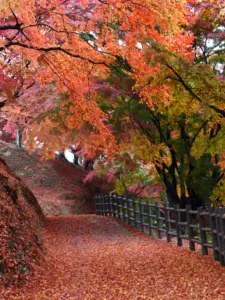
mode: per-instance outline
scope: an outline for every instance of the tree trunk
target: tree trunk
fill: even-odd
[[[22,148],[22,131],[19,129],[17,129],[16,132],[16,146],[20,148]]]

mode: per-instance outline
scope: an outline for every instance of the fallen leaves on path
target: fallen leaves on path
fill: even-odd
[[[225,269],[212,259],[165,242],[154,239],[133,229],[119,225],[114,219],[91,215],[81,215],[77,216],[71,216],[49,217],[42,235],[47,249],[46,263],[37,269],[34,277],[24,285],[12,291],[5,291],[3,299],[33,299],[37,300],[41,299],[81,299],[164,299],[168,300],[191,299],[207,299],[211,300],[218,299],[225,299]]]

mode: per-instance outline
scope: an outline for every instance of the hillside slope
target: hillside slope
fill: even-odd
[[[30,276],[33,270],[33,265],[37,264],[43,256],[42,246],[38,236],[41,226],[44,222],[45,218],[36,199],[32,193],[22,181],[11,173],[4,161],[0,158],[0,291],[2,283],[5,287],[26,278]]]
[[[83,184],[83,180],[88,173],[79,167],[76,167],[69,163],[58,158],[50,161],[40,161],[39,157],[35,154],[29,155],[25,150],[17,148],[15,145],[3,142],[0,142],[0,155],[7,163],[12,171],[23,180],[32,191],[37,199],[45,215],[79,214],[92,213],[94,212],[93,191],[94,187],[92,184],[92,189],[88,186]]]

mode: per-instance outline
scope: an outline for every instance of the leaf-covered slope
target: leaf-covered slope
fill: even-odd
[[[33,269],[33,265],[38,263],[42,257],[42,248],[41,243],[38,237],[39,229],[43,223],[45,218],[39,205],[34,195],[22,181],[21,179],[12,174],[5,162],[0,158],[0,285],[7,286],[30,276]]]
[[[107,193],[108,184],[97,180],[85,185],[83,181],[87,175],[87,171],[84,170],[58,158],[54,160],[44,161],[40,161],[38,156],[34,154],[30,155],[25,151],[12,144],[1,142],[0,145],[0,155],[7,163],[12,171],[23,180],[32,191],[37,199],[45,215],[79,214],[94,213],[94,203],[93,201],[96,188],[105,188],[103,192]]]

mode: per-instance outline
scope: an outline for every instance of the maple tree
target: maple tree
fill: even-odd
[[[147,84],[142,86],[141,93],[136,90],[137,82],[123,73],[115,74],[108,80],[108,92],[106,86],[99,87],[103,95],[102,106],[111,113],[113,111],[112,121],[121,135],[119,139],[127,144],[125,148],[128,153],[132,153],[132,158],[137,160],[141,159],[143,163],[152,162],[166,187],[167,197],[171,204],[179,204],[183,206],[190,203],[195,208],[204,205],[209,205],[212,199],[220,205],[223,200],[223,185],[224,173],[222,167],[221,155],[224,148],[222,140],[224,130],[223,126],[224,106],[223,96],[224,92],[224,83],[221,77],[221,68],[223,71],[224,35],[220,26],[223,19],[223,3],[212,4],[204,1],[195,3],[191,1],[190,7],[195,20],[190,17],[190,24],[188,30],[194,31],[196,37],[193,41],[195,49],[195,59],[186,61],[184,57],[175,54],[158,43],[151,44],[146,51],[148,55],[151,54],[151,59],[146,62],[154,66],[158,63],[162,67],[155,77],[151,72],[151,77],[142,76]],[[209,29],[205,31],[203,19],[206,16],[210,16],[211,25],[207,24]],[[164,85],[169,91],[160,95],[160,89]],[[153,99],[151,92],[153,89],[157,93]],[[108,99],[108,108],[105,104],[104,97]],[[202,11],[198,15],[193,9]],[[206,39],[214,39],[208,44]],[[218,17],[215,21],[215,12]],[[195,31],[200,32],[198,37]],[[208,61],[205,60],[208,52]],[[201,50],[203,44],[205,48]],[[113,89],[109,87],[113,84]]]
[[[92,126],[93,130],[89,136],[89,153],[94,152],[96,148],[107,148],[105,140],[108,140],[108,148],[114,148],[114,141],[112,136],[108,131],[102,120],[104,116],[95,103],[95,93],[89,89],[91,80],[99,76],[104,76],[110,68],[115,68],[118,62],[119,54],[123,54],[125,61],[132,54],[131,50],[136,51],[135,43],[142,38],[140,28],[153,38],[162,39],[155,28],[156,23],[160,21],[162,30],[178,30],[177,22],[182,19],[184,12],[181,6],[172,1],[168,1],[168,6],[165,2],[152,5],[146,1],[138,3],[119,1],[106,2],[102,1],[82,1],[78,2],[70,1],[52,1],[48,3],[44,1],[31,1],[28,5],[26,1],[5,1],[1,7],[2,17],[0,31],[2,36],[0,49],[3,56],[2,63],[2,76],[7,77],[6,72],[11,62],[12,57],[18,61],[18,65],[22,68],[22,80],[27,79],[28,73],[36,68],[35,77],[44,83],[55,80],[58,89],[65,91],[69,94],[71,105],[67,113],[66,119],[67,127],[80,129],[83,125]],[[125,32],[127,46],[124,50],[119,44],[118,40]],[[172,25],[168,22],[172,14],[176,20]],[[6,91],[11,90],[5,79]],[[133,69],[138,61],[133,61]],[[47,126],[49,120],[46,117],[45,122]],[[168,16],[166,21],[164,15]]]
[[[214,89],[217,94],[217,102],[212,103],[211,95],[209,95],[205,101],[204,106],[207,105],[217,113],[211,119],[210,130],[208,130],[209,136],[208,134],[209,139],[213,141],[210,146],[207,142],[207,134],[204,138],[201,143],[198,143],[198,147],[202,147],[202,151],[208,151],[212,156],[211,160],[213,160],[214,164],[220,167],[219,179],[213,192],[212,200],[216,203],[218,200],[218,205],[222,205],[220,201],[224,199],[224,150],[223,142],[224,120],[225,115],[224,112],[223,89],[224,85],[224,52],[225,48],[224,23],[224,1],[202,1],[198,2],[191,2],[190,5],[192,13],[190,16],[190,23],[189,27],[194,33],[196,37],[194,45],[195,53],[195,63],[203,63],[210,66],[217,76],[211,81],[212,77],[205,73],[205,79],[208,85],[209,90]],[[217,106],[214,104],[218,103]]]

